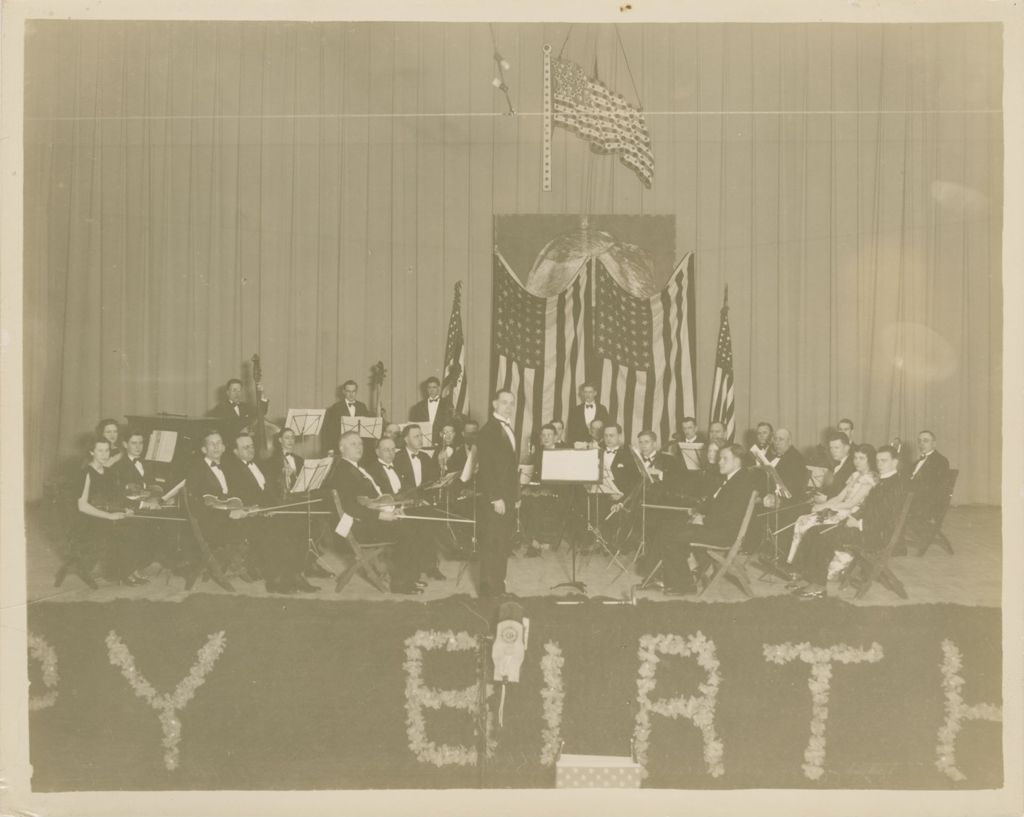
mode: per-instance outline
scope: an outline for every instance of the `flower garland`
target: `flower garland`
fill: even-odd
[[[456,634],[451,631],[428,631],[420,630],[405,640],[406,704],[406,724],[410,749],[420,762],[429,762],[439,767],[449,765],[475,765],[477,761],[477,748],[460,745],[439,744],[427,738],[424,709],[451,708],[477,714],[479,709],[479,689],[476,683],[459,690],[440,690],[426,686],[422,680],[423,650],[467,651],[479,649],[478,639],[464,631]],[[493,714],[488,710],[488,756],[492,755],[496,747],[492,726]],[[492,685],[488,684],[486,691],[488,697],[493,693]]]
[[[961,691],[966,681],[960,674],[963,667],[962,653],[954,642],[947,639],[942,641],[943,661],[941,666],[946,718],[938,733],[936,767],[953,781],[962,781],[967,778],[956,766],[955,749],[957,738],[964,721],[981,720],[998,722],[1002,720],[1002,707],[992,704],[965,705]]]
[[[110,663],[119,668],[137,696],[145,699],[158,713],[163,732],[164,765],[171,772],[179,766],[179,745],[181,738],[181,723],[176,714],[185,708],[212,669],[224,649],[226,642],[225,632],[221,631],[210,635],[206,644],[199,650],[196,663],[191,668],[188,675],[180,682],[172,693],[159,693],[138,670],[131,652],[117,634],[112,629],[105,638]]]
[[[810,724],[810,738],[804,754],[803,772],[808,779],[817,780],[823,776],[826,751],[826,741],[825,737],[833,662],[837,661],[844,664],[867,662],[876,663],[883,658],[883,649],[876,641],[866,650],[841,644],[824,648],[812,647],[807,641],[799,644],[788,643],[773,645],[763,644],[764,657],[767,661],[781,665],[798,659],[811,666],[808,684],[812,697],[812,716]]]
[[[558,642],[548,641],[544,646],[545,654],[540,661],[545,685],[542,690],[543,714],[545,725],[542,736],[541,764],[545,766],[554,765],[558,757],[561,741],[561,725],[565,693],[563,685],[562,670],[564,658]]]
[[[59,677],[57,669],[57,654],[53,647],[42,637],[29,632],[27,638],[28,648],[30,657],[41,664],[42,672],[42,682],[47,691],[42,695],[29,697],[29,711],[36,711],[48,708],[55,704],[58,694],[56,687],[59,681]]]
[[[673,634],[663,635],[645,635],[640,638],[637,700],[640,706],[636,719],[633,743],[635,760],[642,768],[642,774],[646,778],[651,729],[651,713],[674,719],[682,717],[692,721],[702,732],[705,762],[709,774],[716,778],[724,774],[723,754],[724,747],[716,732],[714,724],[717,695],[721,682],[720,667],[714,642],[699,632],[688,637]],[[660,655],[693,656],[706,674],[706,680],[698,686],[701,695],[652,700],[650,694],[656,686],[655,676]]]

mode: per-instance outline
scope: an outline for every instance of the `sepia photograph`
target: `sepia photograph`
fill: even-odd
[[[420,4],[110,6],[4,3],[3,444],[3,697],[0,814],[261,813],[563,813],[734,813],[775,813],[787,795],[809,813],[1021,814],[1020,606],[1022,358],[1020,341],[1022,13],[1010,3],[830,3],[709,9],[707,18],[663,4]]]

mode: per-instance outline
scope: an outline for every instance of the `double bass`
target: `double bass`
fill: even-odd
[[[253,436],[257,459],[264,460],[268,458],[273,454],[274,446],[274,439],[281,429],[265,419],[264,395],[262,384],[262,374],[260,357],[258,352],[251,357],[252,369],[252,377],[256,392],[255,420],[251,429]]]
[[[386,413],[381,398],[383,384],[386,377],[386,370],[382,361],[379,361],[371,367],[370,379],[371,397],[371,410],[375,415],[380,417],[383,423],[387,423]]]

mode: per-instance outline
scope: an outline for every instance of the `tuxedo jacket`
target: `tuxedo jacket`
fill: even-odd
[[[229,517],[228,511],[206,507],[204,500],[204,495],[212,495],[220,499],[226,499],[230,494],[223,491],[219,482],[204,457],[200,456],[191,465],[187,473],[185,489],[189,508],[208,544],[214,546],[226,543],[232,538],[233,521]],[[230,492],[232,487],[229,475],[230,467],[225,457],[221,459],[221,469]]]
[[[775,465],[775,469],[780,478],[794,499],[801,497],[805,494],[808,481],[808,473],[805,459],[795,446],[791,446]]]
[[[122,489],[129,485],[148,485],[153,483],[154,469],[152,463],[147,463],[141,458],[144,471],[144,475],[140,475],[136,467],[127,453],[124,453],[119,461],[111,467],[115,479]]]
[[[488,503],[503,499],[507,507],[519,498],[518,452],[509,440],[500,422],[492,416],[481,429],[477,438],[478,464],[477,487]]]
[[[833,470],[831,480],[829,484],[823,488],[821,492],[828,498],[832,498],[841,493],[854,469],[852,449],[838,470]]]
[[[440,476],[437,464],[427,452],[420,450],[417,455],[421,465],[421,483],[417,486],[415,482],[413,467],[408,450],[403,446],[397,451],[393,464],[401,479],[403,490],[411,491],[436,481]]]
[[[220,403],[208,413],[208,416],[225,419],[231,419],[238,420],[238,429],[244,426],[256,417],[256,408],[252,403],[244,402],[239,402],[238,407],[239,411],[237,415],[231,404],[225,401]],[[263,414],[265,417],[270,402],[265,398],[261,400]],[[230,441],[225,440],[225,442],[230,449]]]
[[[655,484],[661,483],[666,490],[673,492],[679,491],[682,486],[682,468],[678,458],[662,451],[653,453],[651,464],[654,468],[663,472],[661,479],[655,479]]]
[[[887,545],[896,526],[906,494],[907,485],[897,473],[878,482],[867,495],[857,514],[861,518],[863,528],[858,538],[856,531],[849,530],[855,537],[852,541],[858,542],[862,548],[873,551],[880,551]]]
[[[266,469],[254,462],[254,465],[264,477],[264,487],[260,488],[257,478],[247,466],[239,460],[235,459],[229,463],[224,463],[227,476],[228,486],[230,495],[240,498],[246,506],[268,506],[274,502],[274,493],[275,487]]]
[[[616,451],[611,464],[611,474],[616,486],[624,497],[628,496],[639,483],[642,477],[636,462],[627,446],[621,445]],[[602,449],[601,454],[603,467],[606,452]]]
[[[372,478],[368,478],[361,473],[358,468],[347,460],[340,458],[336,463],[331,476],[333,489],[337,491],[343,512],[360,522],[369,523],[377,522],[380,511],[366,507],[358,501],[360,497],[375,498],[382,493],[378,488]]]
[[[446,472],[450,473],[454,472],[461,473],[466,464],[468,453],[468,445],[464,443],[456,446],[452,455],[449,459],[446,466]]]
[[[393,488],[384,467],[375,454],[372,461],[366,461],[363,465],[364,469],[370,474],[374,482],[382,494],[388,494],[393,495],[397,493]],[[402,479],[401,474],[398,474],[400,484],[399,491],[405,490],[405,483]],[[398,473],[395,467],[395,473]]]
[[[703,531],[693,536],[695,541],[721,545],[731,545],[735,540],[752,493],[755,489],[754,480],[746,469],[741,468],[729,479],[718,487],[703,505],[704,522]]]
[[[444,424],[451,422],[454,418],[454,413],[449,398],[442,396],[439,400],[438,406],[433,425],[435,433],[439,431]],[[425,398],[411,407],[408,419],[414,422],[425,422],[429,421],[429,415],[428,400]]]
[[[579,403],[570,410],[566,426],[566,441],[570,446],[577,442],[586,442],[590,440],[590,431],[585,415],[585,404]],[[598,402],[595,411],[594,419],[603,421],[607,425],[609,421],[609,414],[607,408]]]
[[[703,435],[698,434],[694,442],[701,444],[704,447],[697,452],[698,466],[696,469],[687,469],[686,460],[682,451],[680,450],[679,444],[684,441],[678,438],[673,438],[664,453],[677,460],[678,466],[684,471],[689,471],[692,473],[699,473],[707,469],[708,464],[707,455],[707,440]]]
[[[920,459],[912,464],[907,472],[907,487],[914,495],[911,514],[916,518],[932,518],[945,501],[946,480],[948,476],[949,462],[947,458],[936,450],[926,457],[916,475],[914,472]]]
[[[336,402],[326,409],[320,435],[320,450],[322,457],[329,451],[338,451],[338,444],[340,436],[340,425],[342,416],[352,416],[365,417],[372,416],[365,404],[360,401],[355,401],[355,415],[350,414],[345,399]]]
[[[275,500],[282,499],[288,494],[289,490],[286,480],[283,451],[276,450],[260,467],[263,472],[267,477]],[[305,458],[293,453],[292,457],[295,465],[296,476],[302,469]]]

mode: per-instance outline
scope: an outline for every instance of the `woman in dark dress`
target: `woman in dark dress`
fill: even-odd
[[[137,573],[139,557],[133,532],[125,528],[123,522],[133,512],[126,508],[127,503],[122,487],[110,465],[110,441],[102,437],[93,442],[90,461],[83,470],[81,490],[77,502],[80,525],[79,534],[83,541],[92,547],[97,548],[110,543],[115,577],[121,584],[134,585],[144,584],[147,580]]]

